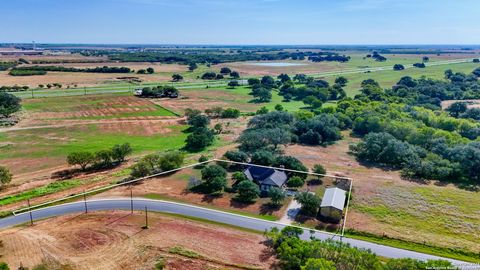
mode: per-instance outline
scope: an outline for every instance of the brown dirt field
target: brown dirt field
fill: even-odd
[[[188,168],[171,175],[163,177],[158,177],[146,180],[133,186],[133,196],[147,196],[161,199],[162,198],[203,206],[208,206],[220,209],[240,211],[253,214],[261,214],[272,215],[278,218],[282,216],[287,206],[287,202],[281,209],[272,209],[266,205],[270,201],[269,198],[259,198],[256,203],[250,204],[241,203],[233,200],[235,194],[225,192],[224,194],[217,196],[206,195],[189,191],[187,188],[190,176],[194,176],[200,179],[199,171]],[[95,198],[110,197],[130,196],[130,186],[121,186],[94,196]]]
[[[120,82],[119,77],[130,76],[138,77],[140,80],[148,82],[163,81],[167,81],[171,80],[171,75],[165,74],[154,74],[150,75],[114,73],[93,73],[71,72],[49,72],[45,75],[25,76],[12,76],[8,75],[8,71],[2,71],[0,74],[0,85],[26,85],[32,87],[36,87],[40,84],[48,84],[59,83],[63,85],[63,88],[78,86],[79,87],[84,87],[95,86],[100,84]]]
[[[168,109],[181,114],[188,108],[194,108],[203,111],[210,108],[217,107],[221,107],[225,108],[232,107],[236,108],[242,111],[246,111],[255,112],[261,105],[254,103],[247,103],[253,98],[250,96],[244,96],[233,93],[222,91],[202,89],[190,90],[182,92],[183,96],[188,97],[183,99],[164,99],[157,103]]]
[[[466,102],[468,108],[480,108],[480,100],[478,99],[471,99],[467,100],[446,100],[441,102],[441,105],[442,109],[446,109],[447,108],[451,105],[456,102]]]
[[[276,263],[270,251],[263,243],[264,239],[261,235],[237,230],[230,228],[152,213],[149,214],[149,230],[140,229],[144,222],[144,216],[141,212],[132,214],[124,211],[113,211],[71,215],[39,221],[32,227],[25,226],[12,228],[0,232],[0,239],[4,245],[0,249],[1,260],[8,263],[12,269],[16,269],[21,264],[26,267],[32,267],[43,262],[48,266],[56,266],[63,265],[75,269],[152,269],[155,262],[162,257],[166,263],[168,269],[241,269],[241,266],[262,269],[274,269]],[[188,258],[168,251],[174,247],[181,247],[199,254],[201,258]]]
[[[124,67],[128,67],[134,70],[145,69],[152,66],[155,70],[156,74],[140,74],[132,73],[128,74],[118,73],[92,73],[70,72],[49,72],[45,75],[31,76],[10,76],[7,71],[0,72],[0,85],[27,85],[31,87],[36,87],[40,84],[57,83],[63,84],[63,88],[76,85],[79,87],[88,86],[92,86],[104,83],[120,82],[119,77],[132,76],[137,77],[141,80],[146,82],[163,81],[167,81],[171,80],[171,73],[182,72],[187,70],[186,65],[172,64],[168,64],[141,62],[96,62],[94,63],[62,63],[40,64],[32,64],[35,65],[46,66],[51,65],[82,68],[92,68],[101,66]],[[88,61],[90,59],[98,61],[103,58],[65,58],[59,56],[57,57],[44,58],[52,60],[59,59],[79,59]],[[0,61],[7,61],[7,59],[0,58]],[[21,65],[24,66],[32,66],[30,65]]]

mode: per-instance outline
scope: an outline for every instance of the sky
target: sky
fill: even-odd
[[[2,17],[0,28],[0,42],[75,43],[140,44],[188,44],[231,45],[246,44],[261,45],[317,45],[340,44],[480,44],[480,29],[478,25],[480,10],[480,0],[264,0],[0,0],[0,13]]]

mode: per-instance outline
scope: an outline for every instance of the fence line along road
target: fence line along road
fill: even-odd
[[[330,177],[340,179],[345,179],[351,181],[353,180],[351,178],[331,175],[325,174],[320,174],[309,172],[288,169],[268,166],[258,165],[255,164],[238,162],[214,158],[207,161],[201,162],[166,171],[161,172],[147,176],[134,179],[90,190],[70,196],[68,196],[54,200],[49,201],[39,204],[27,207],[12,211],[14,215],[27,211],[51,205],[62,201],[69,200],[80,197],[106,190],[120,186],[127,185],[140,181],[168,174],[182,170],[182,169],[194,167],[199,165],[206,164],[212,162],[225,162],[234,164],[245,165],[249,166],[250,165],[267,168],[271,168],[290,172],[305,173],[317,176]]]

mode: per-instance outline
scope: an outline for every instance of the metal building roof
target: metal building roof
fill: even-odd
[[[327,188],[322,199],[320,207],[333,207],[339,209],[339,210],[343,210],[345,202],[346,196],[346,191],[336,187],[332,187],[334,188]]]

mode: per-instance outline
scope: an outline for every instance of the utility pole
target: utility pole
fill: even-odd
[[[33,225],[33,219],[31,209],[31,205],[29,199],[27,199],[28,206],[29,210],[29,214],[32,227]]]
[[[31,89],[31,97],[34,98],[33,87]]]
[[[85,213],[89,213],[88,212],[87,204],[86,197],[85,189],[83,195],[84,199],[85,211]]]
[[[130,195],[131,199],[131,212],[133,215],[133,187],[134,186],[130,185],[130,193],[131,197]]]
[[[146,205],[145,208],[145,224],[144,228],[147,229],[148,229],[148,210]]]
[[[87,95],[87,91],[85,86],[84,89],[84,95]]]

